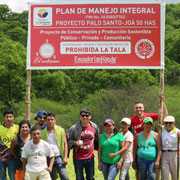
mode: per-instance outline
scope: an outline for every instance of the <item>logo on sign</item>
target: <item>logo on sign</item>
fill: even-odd
[[[39,8],[34,8],[33,24],[35,26],[51,26],[52,24],[52,8],[48,7],[37,7]]]
[[[46,18],[48,15],[48,11],[45,10],[47,9],[39,9],[38,14],[39,17],[42,18]]]
[[[142,59],[148,59],[152,57],[154,55],[155,51],[155,47],[153,42],[148,39],[142,39],[138,41],[137,42],[135,46],[135,52],[138,57]]]
[[[41,45],[39,51],[39,52],[41,56],[41,57],[46,58],[50,58],[54,55],[55,51],[55,50],[52,44],[48,43],[45,43]]]

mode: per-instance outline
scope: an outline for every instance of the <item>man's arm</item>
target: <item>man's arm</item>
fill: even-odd
[[[99,149],[99,129],[96,125],[95,131],[96,130],[94,142],[94,149],[97,150]]]
[[[68,148],[69,150],[72,149],[75,144],[74,133],[74,128],[76,127],[72,126],[68,131],[67,135],[68,139]]]
[[[26,151],[26,147],[28,146],[25,145],[22,150],[21,159],[23,167],[23,171],[25,172],[26,170],[26,166],[28,157],[28,153]]]
[[[80,125],[76,124],[74,125],[69,129],[67,134],[68,140],[68,150],[72,149],[74,146],[79,146],[82,144],[79,144],[79,141],[80,135],[82,131],[82,127]]]
[[[47,170],[50,172],[52,172],[54,161],[55,160],[54,156],[49,158],[51,159],[50,160],[49,165]]]
[[[44,148],[47,148],[47,152],[46,157],[49,157],[50,161],[49,160],[49,165],[47,169],[49,172],[52,172],[54,162],[55,158],[55,157],[54,153],[50,147],[50,146],[48,143],[47,146]]]
[[[158,120],[160,118],[159,114],[155,112],[150,112],[152,113],[148,113],[148,116],[152,118],[154,120]]]

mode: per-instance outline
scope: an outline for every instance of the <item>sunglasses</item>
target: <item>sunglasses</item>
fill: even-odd
[[[173,122],[172,122],[165,122],[166,125],[170,124],[169,125],[173,124]]]
[[[80,115],[83,117],[89,117],[89,115]]]

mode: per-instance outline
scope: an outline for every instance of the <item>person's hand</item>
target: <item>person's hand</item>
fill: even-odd
[[[109,156],[110,158],[114,158],[116,155],[116,153],[109,153]]]
[[[66,166],[68,162],[67,158],[64,158],[63,161],[64,165]]]
[[[102,164],[100,163],[98,163],[98,167],[99,171],[102,171]]]
[[[159,161],[156,161],[155,163],[155,167],[156,169],[160,168],[160,164]]]
[[[83,141],[82,140],[78,140],[75,142],[76,146],[82,146],[83,145]]]
[[[160,93],[159,97],[161,101],[165,101],[165,96],[161,94]]]
[[[132,164],[133,169],[137,169],[137,165],[135,161],[133,161]]]
[[[122,169],[123,163],[124,162],[120,161],[117,163],[117,169]]]
[[[46,170],[50,173],[52,172],[52,168],[48,167]]]

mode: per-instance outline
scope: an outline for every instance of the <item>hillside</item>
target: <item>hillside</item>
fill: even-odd
[[[79,109],[84,106],[88,106],[94,111],[94,117],[99,124],[104,117],[112,117],[118,121],[121,117],[130,115],[132,112],[132,106],[135,101],[140,100],[144,102],[147,111],[159,111],[159,70],[61,70],[57,71],[47,70],[44,71],[33,71],[32,76],[32,119],[36,110],[43,109],[50,111],[54,111],[57,115],[64,127],[69,127],[74,119],[79,117],[78,116]],[[23,118],[24,112],[24,104],[26,73],[26,51],[28,14],[26,11],[22,13],[14,13],[5,5],[0,5],[0,77],[1,86],[0,87],[0,113],[8,106],[14,107],[18,117],[18,120]],[[166,25],[165,48],[165,68],[166,97],[169,113],[175,115],[180,121],[180,109],[177,108],[180,101],[180,39],[180,4],[175,4],[171,5],[167,5],[166,12]]]

